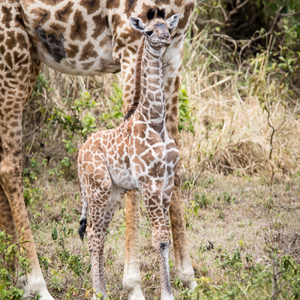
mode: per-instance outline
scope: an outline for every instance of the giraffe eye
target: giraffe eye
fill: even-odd
[[[148,31],[145,33],[149,36],[151,36],[153,33],[153,31]]]

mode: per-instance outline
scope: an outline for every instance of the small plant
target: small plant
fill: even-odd
[[[61,210],[62,221],[58,223],[55,222],[52,228],[52,239],[56,244],[56,250],[55,261],[51,264],[55,263],[56,268],[51,270],[52,275],[51,280],[51,287],[55,290],[59,292],[64,288],[63,282],[63,278],[67,273],[71,272],[74,278],[78,279],[79,281],[78,285],[74,288],[70,287],[72,293],[83,288],[88,289],[90,288],[89,277],[88,275],[91,271],[91,264],[84,262],[85,258],[84,255],[75,255],[66,247],[67,239],[72,237],[75,233],[74,228],[68,228],[65,223],[68,223],[68,218],[69,214],[66,212],[66,208],[63,207]],[[49,267],[47,258],[42,258],[42,261],[40,256],[40,264],[48,271]]]
[[[187,131],[194,133],[194,129],[193,120],[194,122],[195,118],[193,115],[193,110],[189,101],[185,86],[183,84],[180,88],[179,93],[178,104],[179,114],[178,131],[180,132],[184,130]]]
[[[18,288],[17,285],[18,279],[22,276],[26,276],[30,271],[29,260],[25,257],[26,253],[24,246],[23,245],[28,242],[22,239],[21,239],[15,243],[12,243],[12,237],[8,235],[4,232],[0,231],[0,299],[5,300],[17,300],[22,299],[24,292],[23,290]]]
[[[100,121],[104,123],[105,123],[105,127],[109,129],[118,126],[119,124],[123,119],[123,113],[122,108],[123,104],[122,99],[122,90],[118,85],[114,84],[113,85],[113,93],[111,97],[109,98],[108,103],[108,108],[110,109],[105,110],[100,117]]]
[[[62,108],[58,106],[54,106],[52,116],[48,119],[48,123],[51,127],[55,124],[59,124],[68,136],[69,140],[73,140],[75,133],[85,138],[92,132],[96,131],[96,120],[94,116],[89,112],[82,116],[83,111],[87,109],[95,108],[99,105],[95,101],[91,99],[89,92],[85,91],[80,93],[80,98],[75,100],[75,101],[71,98],[63,99],[63,103],[67,108]],[[65,140],[65,144],[67,143]]]

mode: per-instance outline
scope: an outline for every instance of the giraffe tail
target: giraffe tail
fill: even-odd
[[[86,234],[87,220],[88,203],[87,202],[86,196],[84,192],[84,188],[83,188],[80,183],[80,187],[82,196],[83,204],[81,214],[80,223],[80,227],[78,232],[79,232],[80,239],[83,241],[84,235]]]
[[[86,233],[87,221],[86,219],[82,219],[80,222],[79,235],[82,241],[83,241],[84,236]]]

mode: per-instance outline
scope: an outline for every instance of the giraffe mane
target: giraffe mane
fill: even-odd
[[[131,115],[133,115],[139,103],[141,91],[141,66],[143,53],[145,38],[143,35],[139,45],[137,53],[137,60],[135,69],[134,80],[134,94],[132,102],[131,100],[131,105],[129,109],[124,118],[124,122],[125,121],[130,118]]]

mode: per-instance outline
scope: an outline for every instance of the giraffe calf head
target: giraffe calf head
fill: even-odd
[[[165,14],[164,10],[152,9],[148,11],[147,16],[148,20],[145,25],[140,18],[136,17],[130,17],[129,20],[132,27],[134,29],[141,32],[146,38],[151,46],[155,49],[159,49],[165,46],[169,46],[172,42],[171,35],[172,31],[175,30],[178,24],[181,14],[175,14],[166,20],[164,18]]]

